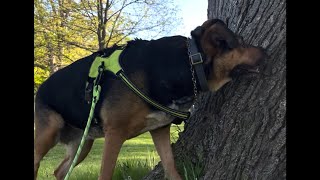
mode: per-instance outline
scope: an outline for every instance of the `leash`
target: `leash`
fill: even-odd
[[[73,170],[81,152],[90,127],[94,112],[97,101],[98,102],[100,95],[101,87],[99,84],[100,78],[101,80],[102,73],[104,70],[104,64],[102,61],[102,63],[99,67],[99,72],[98,76],[94,82],[93,95],[93,97],[90,111],[87,123],[79,146],[77,150],[76,154],[70,167],[64,179],[64,180],[68,180],[69,176],[71,175],[72,171]]]

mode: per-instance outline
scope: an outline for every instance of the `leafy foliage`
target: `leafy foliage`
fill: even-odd
[[[173,0],[34,0],[34,82],[35,92],[43,81],[57,70],[62,68],[76,60],[88,55],[97,50],[112,46],[114,44],[123,44],[130,39],[129,36],[140,35],[151,38],[162,33],[165,33],[171,30],[180,22],[176,16],[176,7]]]

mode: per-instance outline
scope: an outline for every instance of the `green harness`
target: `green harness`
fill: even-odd
[[[93,62],[90,69],[89,73],[89,77],[92,78],[97,78],[97,77],[99,73],[98,68],[99,70],[99,66],[103,64],[104,66],[104,70],[108,70],[112,72],[116,75],[122,69],[119,63],[119,57],[123,50],[116,50],[108,57],[103,57],[97,56]]]
[[[189,118],[190,114],[189,112],[184,112],[180,111],[164,106],[153,100],[137,88],[128,78],[124,73],[124,72],[120,65],[119,61],[119,57],[123,50],[116,50],[116,51],[112,53],[109,57],[96,57],[96,58],[92,64],[89,73],[89,77],[95,79],[97,79],[99,72],[98,70],[100,66],[104,67],[104,70],[106,70],[110,71],[122,80],[131,90],[148,103],[152,105],[158,109],[167,113],[171,115],[185,120]]]

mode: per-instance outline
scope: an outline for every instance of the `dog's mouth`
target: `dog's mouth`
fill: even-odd
[[[250,73],[256,73],[256,74],[260,73],[260,70],[258,66],[250,69],[246,69],[247,72]]]
[[[253,66],[245,64],[242,64],[238,65],[234,68],[233,69],[230,73],[231,78],[232,77],[235,77],[243,75],[251,75],[249,74],[253,75],[258,74],[260,73],[260,69],[259,66]]]

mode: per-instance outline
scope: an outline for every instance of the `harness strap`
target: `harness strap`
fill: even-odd
[[[148,103],[152,105],[158,109],[167,113],[173,116],[183,119],[188,119],[190,115],[190,113],[188,112],[179,111],[162,105],[156,102],[150,98],[145,94],[138,89],[126,76],[123,71],[124,70],[120,70],[116,75],[135,93],[144,100]]]

